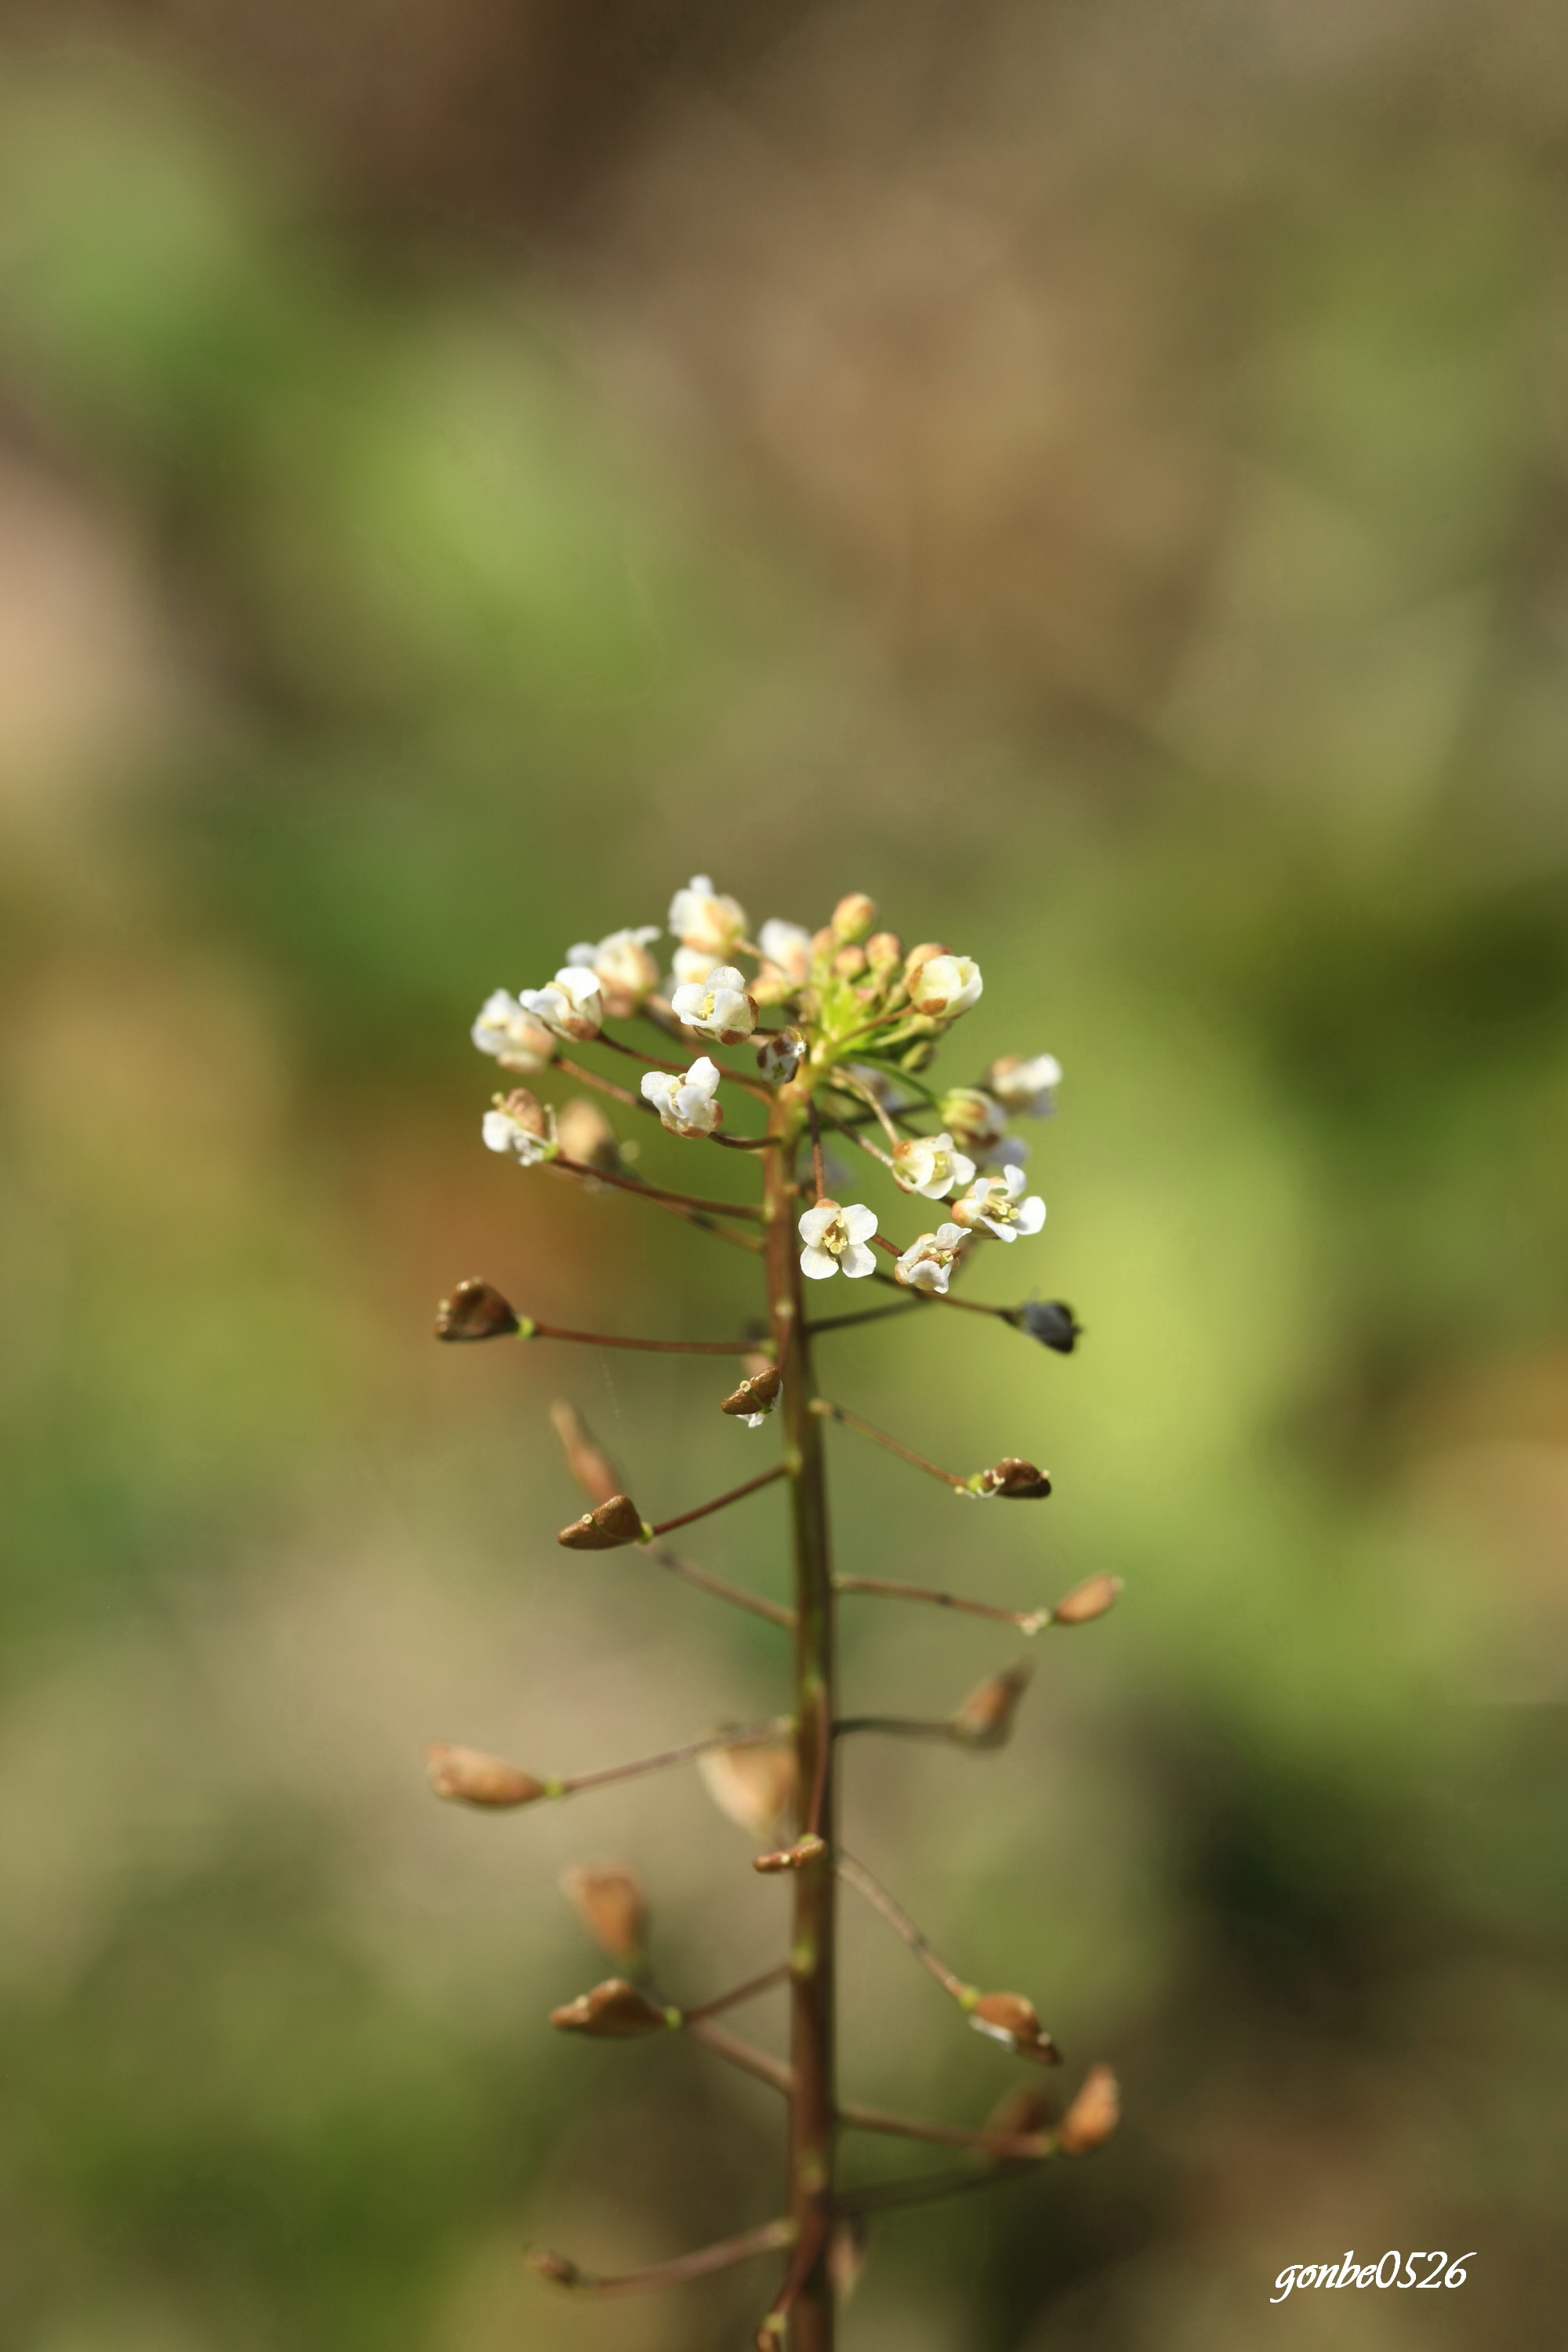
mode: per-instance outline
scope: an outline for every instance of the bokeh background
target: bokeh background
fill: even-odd
[[[772,1442],[745,1438],[700,1366],[650,1372],[563,1349],[437,1350],[434,1300],[481,1272],[569,1321],[689,1334],[751,1311],[747,1265],[620,1199],[525,1175],[479,1147],[491,1068],[466,1028],[481,996],[625,924],[700,869],[766,917],[819,922],[840,892],[869,889],[907,940],[938,936],[981,959],[987,986],[949,1059],[1052,1049],[1068,1067],[1033,1167],[1051,1206],[1046,1234],[980,1277],[994,1297],[1065,1296],[1089,1327],[1069,1362],[967,1318],[837,1341],[833,1385],[871,1416],[963,1465],[1020,1451],[1058,1482],[1044,1509],[956,1514],[872,1452],[836,1448],[844,1559],[1023,1604],[1105,1568],[1127,1580],[1102,1623],[1038,1643],[1022,1730],[1000,1758],[857,1751],[849,1818],[857,1845],[980,1980],[1035,1994],[1075,2069],[1109,2058],[1125,2084],[1128,2121],[1106,2154],[949,2210],[891,2218],[846,2324],[851,2352],[1236,2352],[1561,2343],[1568,2306],[1568,43],[1545,0],[164,0],[0,9],[0,902],[5,1572],[0,1832],[0,2333],[21,2352],[721,2352],[766,2301],[759,2271],[649,2302],[579,2310],[523,2270],[531,2240],[625,2266],[765,2219],[779,2196],[772,2097],[696,2051],[572,2043],[543,2021],[599,1971],[555,1888],[562,1865],[631,1856],[655,1894],[666,1976],[689,1997],[765,1963],[786,1897],[750,1872],[747,1840],[677,1774],[550,1811],[495,1820],[432,1803],[419,1752],[432,1735],[574,1770],[777,1703],[780,1659],[769,1629],[723,1615],[630,1558],[576,1559],[550,1539],[576,1505],[543,1423],[572,1395],[659,1509],[680,1507]],[[873,1924],[847,1922],[847,2073],[862,2097],[972,2119],[1012,2078]],[[994,1628],[856,1603],[845,1631],[851,1692],[866,1706],[942,1709],[1014,1652]],[[1478,2249],[1462,2290],[1317,2295],[1270,2309],[1281,2267],[1347,2249]],[[771,1500],[693,1538],[709,1564],[779,1589]]]

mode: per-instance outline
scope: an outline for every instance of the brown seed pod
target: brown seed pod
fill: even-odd
[[[435,1319],[435,1336],[448,1343],[478,1341],[515,1333],[521,1328],[521,1318],[499,1289],[483,1279],[472,1278],[458,1283],[451,1296],[439,1304]]]
[[[748,1418],[771,1412],[777,1402],[783,1388],[783,1375],[771,1361],[761,1370],[745,1379],[721,1401],[721,1409],[725,1414]]]
[[[807,1832],[788,1848],[753,1857],[752,1868],[762,1874],[775,1874],[799,1869],[816,1860],[826,1852],[826,1841],[815,1832]]]
[[[1044,2063],[1060,2063],[1060,2053],[1051,2037],[1044,2030],[1032,2003],[1026,1998],[1007,1991],[981,1995],[975,2003],[970,2020],[974,2029],[1004,2043],[1019,2055]]]
[[[536,2274],[552,2284],[566,2288],[577,2286],[582,2277],[579,2266],[565,2257],[544,2249],[529,2249],[524,2258]]]
[[[623,1494],[614,1495],[558,1533],[557,1541],[563,1547],[575,1549],[596,1550],[618,1548],[646,1539],[646,1525],[631,1498]]]
[[[1018,1457],[1004,1457],[981,1475],[981,1488],[985,1494],[1017,1499],[1046,1497],[1052,1492],[1050,1476],[1032,1463]]]
[[[574,1406],[565,1400],[556,1400],[550,1408],[550,1418],[570,1472],[594,1505],[602,1505],[625,1489],[623,1479],[611,1460],[595,1441]]]
[[[762,1842],[774,1839],[783,1822],[795,1812],[797,1802],[797,1770],[794,1745],[781,1740],[710,1750],[699,1759],[699,1768],[707,1791],[722,1812]]]
[[[1120,2099],[1118,2081],[1110,2068],[1100,2063],[1090,2068],[1057,2132],[1058,2144],[1062,2153],[1071,2157],[1089,2152],[1108,2141],[1120,2122]]]
[[[590,1935],[611,1957],[632,1966],[640,1961],[646,1940],[647,1916],[646,1895],[639,1877],[626,1866],[611,1864],[585,1864],[570,1867],[562,1874],[561,1886]]]
[[[501,1759],[461,1746],[434,1741],[426,1748],[426,1763],[432,1789],[442,1799],[491,1808],[519,1807],[533,1802],[550,1794],[549,1785]]]
[[[630,2038],[667,2030],[679,2022],[679,2013],[663,2010],[625,1979],[611,1978],[551,2012],[551,2022],[560,2029],[601,2038]]]
[[[952,1738],[972,1748],[989,1749],[1002,1747],[1011,1735],[1018,1704],[1032,1677],[1033,1666],[1022,1660],[989,1678],[970,1694],[949,1721]]]
[[[1064,1625],[1074,1625],[1089,1622],[1107,1612],[1114,1604],[1122,1588],[1122,1580],[1115,1576],[1101,1573],[1091,1577],[1071,1590],[1051,1611],[1051,1622]]]

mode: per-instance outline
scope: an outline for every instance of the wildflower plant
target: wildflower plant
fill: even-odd
[[[1048,1113],[1061,1073],[1050,1055],[998,1060],[978,1082],[936,1090],[927,1074],[950,1032],[983,993],[980,966],[934,942],[906,951],[863,894],[849,895],[816,933],[775,919],[752,938],[745,910],[700,876],[673,897],[673,972],[663,985],[647,926],[574,947],[545,987],[489,996],[472,1028],[475,1044],[510,1072],[562,1077],[689,1142],[742,1155],[761,1178],[751,1197],[658,1187],[637,1173],[599,1107],[580,1097],[557,1110],[521,1087],[494,1097],[482,1140],[528,1169],[635,1195],[755,1258],[766,1290],[766,1337],[685,1340],[584,1333],[532,1318],[485,1280],[463,1281],[437,1312],[437,1336],[455,1343],[509,1337],[736,1360],[741,1377],[714,1403],[745,1428],[780,1432],[774,1459],[715,1498],[650,1521],[569,1404],[552,1409],[556,1433],[588,1507],[556,1538],[574,1550],[637,1547],[658,1567],[773,1624],[794,1646],[789,1709],[769,1722],[720,1730],[656,1755],[562,1779],[447,1743],[428,1751],[437,1795],[488,1809],[524,1807],[695,1759],[714,1801],[758,1843],[753,1868],[792,1878],[795,1921],[789,1956],[760,1978],[695,2007],[673,1999],[653,1974],[641,1884],[617,1864],[569,1872],[565,1892],[616,1971],[552,2012],[559,2030],[610,2040],[675,2032],[774,2087],[787,2105],[787,2210],[762,2228],[635,2273],[591,2278],[563,2255],[535,2252],[534,2268],[564,2289],[605,2294],[693,2279],[759,2255],[783,2256],[782,2280],[754,2337],[762,2351],[828,2352],[871,2213],[1013,2177],[1051,2157],[1079,2157],[1105,2142],[1117,2124],[1117,2088],[1108,2068],[1091,2067],[1060,2118],[1037,2086],[1021,2086],[975,2126],[952,2126],[853,2105],[840,2095],[836,2059],[836,1909],[841,1887],[870,1905],[973,2027],[1026,2063],[1055,2066],[1060,2053],[1028,1997],[975,1986],[946,1964],[897,1901],[841,1844],[837,1763],[851,1736],[915,1737],[984,1752],[1006,1742],[1029,1678],[1025,1660],[1004,1666],[941,1721],[845,1715],[837,1688],[837,1614],[847,1595],[954,1609],[1029,1635],[1096,1619],[1116,1601],[1118,1580],[1100,1574],[1052,1604],[1009,1608],[952,1592],[834,1571],[825,1454],[830,1423],[888,1450],[963,1500],[1043,1500],[1051,1480],[1031,1461],[1009,1454],[974,1472],[942,1467],[821,1391],[815,1366],[818,1342],[849,1327],[945,1309],[983,1316],[1068,1355],[1079,1327],[1060,1300],[997,1308],[961,1296],[953,1286],[977,1251],[1036,1235],[1046,1219],[1008,1118]],[[668,1536],[774,1484],[786,1489],[794,1554],[791,1606],[721,1580],[668,1547]],[[891,2182],[855,2185],[841,2161],[844,2136],[887,2133],[952,2150],[953,2167]],[[789,2059],[776,2061],[715,2021],[721,2013],[778,1988],[788,1990]],[[878,1166],[883,1205],[832,1197],[824,1171],[823,1130]],[[587,1046],[637,1066],[635,1088],[577,1056]],[[839,1276],[868,1288],[844,1313],[822,1312]],[[655,1055],[608,1029],[638,1020]]]

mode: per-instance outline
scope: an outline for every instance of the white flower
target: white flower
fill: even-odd
[[[750,1035],[756,1024],[756,1006],[746,992],[743,975],[733,967],[721,964],[710,971],[705,980],[683,984],[676,990],[670,1003],[677,1018],[700,1034],[724,1044],[734,1044]]]
[[[943,1132],[934,1137],[907,1138],[895,1145],[890,1158],[893,1176],[900,1188],[934,1201],[944,1198],[954,1187],[967,1185],[975,1174],[974,1163],[954,1148],[952,1134]]]
[[[658,967],[648,950],[648,943],[661,936],[656,925],[614,932],[596,943],[576,943],[567,950],[567,965],[590,970],[599,981],[605,1013],[611,1017],[625,1018],[635,1013],[658,983]]]
[[[921,963],[910,981],[910,999],[917,1012],[949,1020],[972,1008],[983,992],[983,981],[979,967],[971,958],[942,953]]]
[[[961,1226],[946,1221],[932,1234],[922,1234],[899,1257],[893,1269],[895,1280],[903,1286],[923,1291],[946,1294],[951,1272],[968,1238]]]
[[[479,1050],[495,1057],[503,1067],[529,1075],[545,1068],[556,1051],[556,1041],[551,1031],[523,1010],[518,1000],[503,990],[497,990],[487,999],[470,1030],[473,1042]]]
[[[542,990],[520,992],[520,1005],[551,1029],[571,1038],[587,1042],[599,1034],[605,1011],[598,981],[594,972],[579,965],[569,965],[557,971],[552,983]]]
[[[545,1110],[529,1092],[520,1088],[506,1097],[495,1097],[494,1107],[483,1117],[482,1136],[486,1147],[494,1152],[514,1156],[524,1167],[541,1164],[555,1159],[559,1152],[553,1112]]]
[[[748,917],[734,898],[715,893],[710,877],[697,875],[685,888],[675,892],[667,918],[669,932],[689,949],[709,952],[717,959],[725,958],[748,933]]]
[[[1054,1109],[1054,1091],[1063,1079],[1061,1066],[1054,1055],[1045,1053],[1027,1060],[1016,1055],[1001,1058],[993,1064],[987,1076],[991,1090],[1010,1113],[1033,1117],[1048,1116]]]
[[[764,961],[795,986],[802,985],[809,979],[812,956],[812,935],[801,926],[776,919],[771,919],[763,925],[757,939]]]
[[[700,1056],[682,1077],[661,1071],[648,1072],[641,1080],[640,1092],[658,1110],[664,1127],[678,1135],[692,1139],[710,1135],[721,1121],[721,1108],[713,1098],[722,1073],[708,1056]]]
[[[826,1280],[840,1271],[851,1278],[862,1278],[874,1273],[876,1260],[867,1244],[879,1227],[876,1213],[861,1203],[841,1207],[836,1201],[823,1200],[799,1218],[799,1233],[806,1245],[801,1255],[802,1271],[810,1278]]]
[[[947,1090],[937,1105],[938,1116],[959,1140],[983,1159],[989,1157],[1006,1132],[1006,1116],[1000,1103],[990,1094],[977,1087],[960,1087]]]
[[[784,1083],[794,1077],[804,1059],[806,1048],[805,1040],[799,1029],[788,1027],[768,1034],[757,1047],[757,1065],[763,1076],[773,1083]]]
[[[1046,1204],[1039,1196],[1022,1197],[1026,1180],[1019,1167],[1008,1166],[998,1174],[980,1177],[952,1209],[952,1216],[960,1224],[972,1228],[982,1226],[1002,1241],[1011,1243],[1017,1235],[1037,1234],[1046,1220]]]

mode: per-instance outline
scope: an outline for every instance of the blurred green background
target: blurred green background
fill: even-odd
[[[661,1966],[689,1998],[767,1963],[787,1900],[689,1773],[509,1819],[433,1803],[421,1744],[439,1735],[570,1771],[771,1707],[781,1658],[767,1628],[724,1617],[635,1559],[562,1554],[550,1539],[576,1507],[543,1409],[571,1394],[628,1466],[637,1493],[669,1510],[756,1465],[700,1367],[651,1373],[586,1352],[444,1349],[428,1316],[454,1278],[487,1273],[537,1313],[625,1329],[725,1330],[753,1307],[747,1266],[621,1200],[523,1175],[479,1148],[493,1079],[466,1038],[480,997],[539,982],[579,938],[656,920],[696,870],[749,907],[810,924],[864,887],[908,940],[937,936],[983,962],[986,991],[949,1051],[957,1079],[998,1052],[1053,1050],[1068,1069],[1033,1170],[1051,1206],[1043,1237],[980,1276],[990,1296],[1064,1296],[1089,1327],[1069,1362],[1001,1329],[843,1339],[837,1393],[961,1466],[1018,1451],[1053,1470],[1042,1511],[953,1515],[930,1487],[847,1439],[833,1454],[843,1559],[1023,1605],[1101,1568],[1127,1580],[1118,1611],[1039,1644],[1036,1688],[1002,1757],[856,1752],[848,1822],[855,1845],[981,1981],[1024,1989],[1068,2050],[1123,2079],[1125,2131],[1109,2152],[882,2228],[845,2332],[850,2352],[1241,2352],[1561,2343],[1568,2303],[1568,49],[1545,0],[708,1],[0,10],[0,1287],[6,1575],[0,1772],[0,2334],[20,2352],[721,2352],[758,2314],[757,2270],[661,2298],[580,2310],[525,2273],[531,2239],[619,2268],[766,2218],[778,2198],[770,2095],[683,2048],[564,2040],[545,2014],[594,1979],[595,1960],[555,1889],[569,1859],[636,1858],[660,1919]],[[847,1921],[847,2076],[860,2096],[970,2120],[1013,2078],[897,1948]],[[942,1709],[1013,1652],[994,1628],[858,1602],[845,1628],[849,1691],[866,1706]],[[1463,2289],[1296,2298],[1270,2311],[1289,2263],[1478,2249]],[[784,1564],[768,1501],[715,1521],[692,1549],[776,1590]]]

